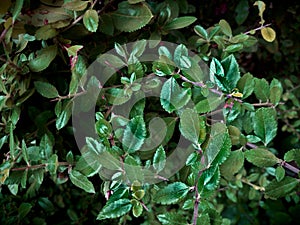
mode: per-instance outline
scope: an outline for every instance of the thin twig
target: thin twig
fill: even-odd
[[[246,32],[243,33],[246,34],[246,35],[252,33],[253,31],[257,31],[270,26],[272,24],[270,23],[265,25],[264,25],[254,29],[250,30]]]

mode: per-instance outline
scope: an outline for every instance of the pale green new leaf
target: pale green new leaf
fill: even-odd
[[[30,61],[28,65],[29,65],[30,70],[34,72],[39,72],[47,68],[57,55],[57,46],[55,45],[54,45],[44,48],[37,52],[37,57]]]
[[[132,205],[129,199],[120,199],[115,201],[107,203],[102,209],[98,215],[97,218],[97,220],[101,220],[111,218],[116,218],[126,214],[127,213],[131,210],[132,206]]]
[[[205,39],[208,39],[208,34],[206,30],[201,26],[200,25],[196,25],[194,28],[195,33],[201,37]]]
[[[125,129],[122,141],[123,148],[129,153],[132,153],[138,151],[142,146],[145,140],[146,136],[146,128],[144,120],[142,116],[137,116],[130,120]]]
[[[42,95],[43,97],[50,98],[55,98],[59,96],[59,94],[56,88],[56,87],[49,83],[47,82],[37,81],[33,83],[38,93]]]
[[[199,143],[198,142],[200,130],[200,123],[199,116],[194,110],[190,109],[186,109],[181,113],[180,118],[180,124],[179,128],[181,132],[181,133],[185,138],[189,140],[195,144]]]
[[[298,184],[299,186],[299,180],[295,178],[289,177],[285,177],[285,178],[278,182],[277,180],[274,180],[266,186],[265,190],[265,194],[269,197],[274,198],[279,198],[284,197],[291,193]]]
[[[253,120],[254,133],[262,140],[265,145],[268,145],[276,135],[277,131],[276,111],[272,108],[259,108],[255,113]]]
[[[278,166],[275,171],[275,176],[277,181],[281,181],[285,176],[285,170],[282,166]]]
[[[149,23],[153,16],[150,9],[149,8],[145,3],[135,4],[129,4],[128,2],[124,1],[118,5],[118,10],[112,13],[112,18],[115,26],[118,30],[127,32],[131,32],[139,29],[145,26]]]
[[[277,158],[273,153],[268,150],[264,148],[257,148],[255,149],[249,150],[245,152],[245,156],[247,160],[248,161],[255,165],[259,167],[268,167],[273,166],[281,161]]]
[[[95,190],[93,185],[88,179],[88,178],[78,171],[74,170],[72,170],[69,175],[71,182],[76,186],[80,188],[89,193],[95,193]]]
[[[183,16],[185,17],[181,17],[175,18],[165,25],[164,28],[165,30],[180,29],[188,26],[195,22],[197,19],[196,17],[190,16]]]
[[[176,203],[181,200],[186,196],[189,191],[189,187],[185,184],[180,182],[174,182],[176,183],[172,183],[162,189],[157,191],[153,198],[155,202],[160,203],[165,205],[172,204]]]
[[[164,83],[160,94],[160,101],[162,106],[166,111],[170,113],[181,108],[189,102],[190,98],[190,89],[185,89],[180,87],[178,83],[176,82],[175,78],[171,77]]]
[[[99,18],[98,14],[96,10],[90,9],[85,12],[83,18],[83,23],[87,30],[91,32],[96,32],[98,27],[99,22]]]

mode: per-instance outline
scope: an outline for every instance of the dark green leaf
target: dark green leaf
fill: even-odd
[[[186,224],[186,219],[180,213],[176,212],[165,212],[167,213],[157,215],[157,217],[160,223],[164,225],[179,225]]]
[[[220,19],[219,25],[221,29],[222,32],[226,35],[230,37],[232,37],[232,31],[230,26],[227,21],[222,19],[221,21]]]
[[[274,78],[271,83],[270,86],[270,99],[271,103],[274,103],[272,104],[277,105],[280,101],[283,91],[282,85],[281,84],[278,80]]]
[[[277,180],[274,180],[266,186],[265,190],[265,194],[270,197],[273,198],[279,198],[284,197],[291,193],[298,184],[299,186],[299,180],[296,179],[291,177],[285,177],[284,179],[278,182]]]
[[[64,127],[68,122],[71,116],[72,112],[72,105],[73,107],[72,101],[70,101],[66,103],[63,108],[62,111],[58,117],[56,121],[56,127],[58,130]]]
[[[244,163],[244,154],[242,150],[235,150],[237,151],[232,151],[229,156],[226,160],[220,167],[221,173],[226,179],[230,179],[243,167]]]
[[[261,108],[257,110],[253,119],[254,124],[253,125],[254,129],[254,133],[263,141],[265,145],[268,145],[276,135],[277,131],[276,111],[272,108]]]
[[[12,13],[13,22],[14,24],[21,11],[23,6],[24,0],[16,0]]]
[[[125,91],[124,89],[116,88],[109,88],[106,93],[106,97],[107,97],[110,104],[117,105],[121,105],[128,101],[131,97],[132,93],[125,93]]]
[[[188,26],[195,22],[197,19],[196,17],[188,16],[184,16],[186,17],[181,17],[175,18],[165,25],[164,28],[165,30],[180,29]]]
[[[114,28],[112,16],[109,14],[105,14],[101,15],[99,19],[100,21],[100,26],[99,28],[101,32],[105,34],[110,35],[112,36],[114,32]]]
[[[255,78],[255,87],[254,92],[258,100],[263,101],[261,102],[266,102],[268,99],[270,95],[270,90],[269,83],[263,78],[264,79],[259,79]]]
[[[129,0],[127,1],[131,4],[135,4],[146,1],[144,0]]]
[[[211,95],[209,96],[203,100],[199,101],[196,105],[195,108],[198,113],[205,113],[214,111],[215,109],[223,103],[224,103],[224,99],[222,97],[218,96],[213,96]]]
[[[120,199],[113,202],[110,202],[105,205],[100,212],[97,217],[97,220],[101,220],[111,218],[116,218],[126,214],[127,213],[131,210],[132,206],[132,205],[129,199]]]
[[[55,154],[53,154],[49,159],[46,164],[46,170],[48,170],[51,175],[55,175],[57,171],[58,165],[58,156]]]
[[[235,44],[232,44],[228,46],[224,49],[225,52],[230,53],[236,52],[242,50],[244,48],[243,44],[239,43]]]
[[[47,47],[37,52],[37,57],[30,61],[28,65],[32,72],[39,72],[47,68],[57,55],[57,49],[56,45],[52,45],[52,46]]]
[[[249,73],[245,73],[238,82],[237,84],[237,88],[242,92],[243,96],[242,98],[244,99],[250,96],[252,93],[254,89],[254,79],[252,75]]]
[[[29,159],[28,152],[26,144],[24,140],[22,140],[22,154],[23,158],[27,165],[31,165],[29,163]],[[1,148],[1,143],[0,145],[0,150]]]
[[[235,10],[236,13],[235,20],[239,25],[243,24],[247,18],[249,14],[249,5],[247,0],[241,0],[236,7]]]
[[[226,127],[223,123],[217,123],[212,126],[209,140],[208,145],[204,152],[205,164],[208,168],[212,164],[222,164],[230,154],[231,144],[230,138]]]
[[[33,206],[29,203],[23,202],[19,207],[18,212],[19,216],[18,214],[20,220],[22,220],[30,211],[32,207]]]
[[[162,189],[157,191],[153,198],[155,202],[163,204],[172,204],[176,203],[184,198],[187,194],[189,190],[189,187],[185,184],[180,182],[177,182],[170,184],[165,187]]]
[[[146,129],[144,120],[142,116],[137,116],[130,120],[125,129],[122,141],[123,148],[124,147],[128,153],[132,153],[138,151],[141,147],[143,144],[146,137]]]
[[[200,131],[200,121],[199,116],[194,110],[190,109],[186,109],[181,113],[180,118],[180,128],[179,126],[182,135],[187,139],[194,143],[194,144],[198,144],[198,142]]]
[[[93,185],[88,179],[88,178],[78,171],[74,170],[72,170],[70,174],[69,174],[71,182],[76,186],[80,188],[89,193],[95,193],[95,190]]]
[[[166,111],[170,113],[181,108],[185,105],[190,101],[190,90],[188,89],[181,88],[177,82],[176,82],[175,78],[171,77],[164,83],[160,94],[160,101],[162,106]]]
[[[285,170],[282,166],[278,166],[275,171],[275,175],[276,179],[278,182],[282,180],[285,176]]]
[[[264,148],[257,148],[255,149],[249,150],[245,152],[245,156],[248,161],[255,165],[259,167],[270,167],[280,162],[278,158],[272,153],[268,150]]]
[[[158,173],[164,169],[166,162],[166,154],[164,149],[161,145],[156,151],[153,157],[153,166],[154,168],[157,172]]]
[[[221,63],[224,70],[225,76],[223,77],[217,74],[216,75],[218,76],[215,76],[216,80],[216,82],[220,88],[224,91],[231,92],[236,86],[240,78],[239,66],[234,56],[233,55],[229,55],[229,56],[222,60]]]
[[[97,11],[92,9],[88,9],[84,14],[83,19],[83,23],[87,30],[89,30],[91,32],[96,32],[98,27],[99,21],[99,19]]]
[[[216,189],[218,187],[220,179],[220,171],[218,166],[213,166],[204,171],[199,179],[198,184],[198,188],[199,192],[203,191],[203,192],[207,191],[211,191]]]
[[[140,29],[149,23],[153,16],[149,7],[145,4],[144,3],[132,5],[125,1],[122,1],[118,6],[118,10],[112,13],[112,16],[114,24],[117,29],[121,31],[130,32]]]
[[[288,162],[295,161],[300,168],[300,149],[293,149],[285,153],[284,158],[284,160]]]
[[[45,82],[40,81],[36,81],[35,83],[34,81],[34,85],[37,91],[40,94],[44,97],[49,98],[55,98],[59,96],[59,94],[56,88],[52,84]]]

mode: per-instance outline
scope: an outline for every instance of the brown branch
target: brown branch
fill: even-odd
[[[199,213],[199,209],[200,197],[198,190],[198,181],[202,174],[206,169],[206,168],[200,170],[196,179],[195,185],[193,189],[195,190],[195,200],[193,216],[193,223],[191,224],[196,225],[197,225],[197,221]]]
[[[43,168],[47,166],[46,162],[45,164],[31,165],[26,166],[24,167],[12,168],[11,171],[22,171],[32,169],[38,169]],[[70,166],[71,164],[67,162],[58,162],[58,166]]]

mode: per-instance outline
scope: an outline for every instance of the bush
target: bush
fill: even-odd
[[[22,0],[5,0],[0,2],[1,30],[1,79],[0,106],[2,118],[0,125],[0,147],[1,151],[0,178],[1,224],[98,224],[130,224],[284,224],[297,222],[299,207],[299,168],[300,164],[299,135],[299,87],[298,83],[299,55],[297,40],[299,29],[298,4],[281,6],[243,0],[237,3],[214,1],[200,4],[196,1],[148,1],[138,0],[118,1],[42,0],[38,1]],[[282,25],[283,18],[291,22],[287,27]]]

